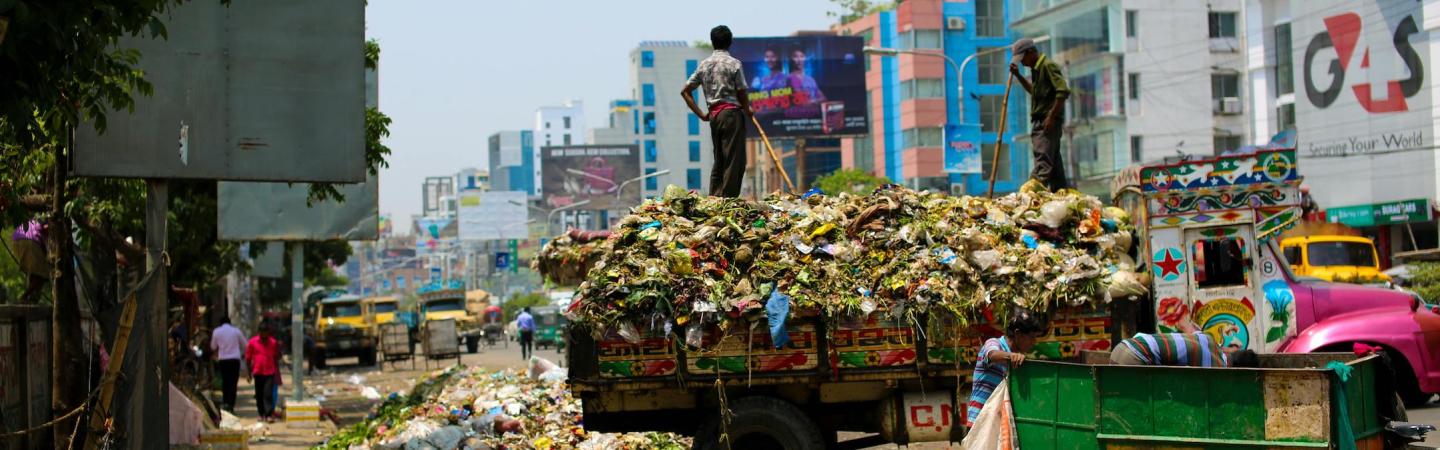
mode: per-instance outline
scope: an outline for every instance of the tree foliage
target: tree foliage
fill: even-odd
[[[837,18],[841,24],[846,24],[874,13],[891,10],[904,1],[902,0],[889,1],[855,0],[830,0],[841,10],[837,11],[827,11],[827,16]]]
[[[534,307],[548,304],[548,297],[541,293],[527,293],[516,295],[507,301],[501,306],[506,318],[512,320],[519,314],[520,310],[526,307]]]
[[[1434,304],[1440,304],[1440,263],[1430,262],[1412,264],[1410,271],[1410,278],[1407,282],[1408,286],[1422,297],[1427,303]]]
[[[815,186],[821,189],[824,193],[833,194],[844,192],[855,194],[868,194],[880,186],[891,182],[886,177],[878,177],[862,170],[851,168],[843,168],[815,180]]]

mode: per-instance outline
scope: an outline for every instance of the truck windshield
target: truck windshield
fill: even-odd
[[[372,308],[375,313],[388,313],[395,312],[398,308],[398,303],[388,302],[381,303],[377,303],[373,304]]]
[[[357,303],[333,303],[323,305],[323,315],[326,317],[338,317],[361,316],[361,306]]]
[[[464,306],[460,300],[456,299],[445,299],[432,301],[426,304],[426,311],[429,312],[456,311],[464,311]]]
[[[1353,266],[1372,267],[1376,265],[1374,251],[1370,244],[1357,242],[1320,242],[1308,244],[1307,249],[1309,266]]]

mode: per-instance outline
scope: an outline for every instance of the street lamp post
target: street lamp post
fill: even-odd
[[[553,231],[551,228],[551,224],[555,213],[576,208],[587,205],[592,201],[587,199],[572,204],[550,210],[547,215],[546,230],[546,234],[553,237]]]
[[[1007,51],[1006,47],[993,48],[971,54],[958,64],[949,56],[941,52],[919,51],[915,50],[874,47],[867,46],[863,48],[863,53],[882,56],[896,56],[900,54],[908,54],[943,58],[957,73],[957,109],[960,123],[964,124],[964,89],[963,76],[968,66],[976,57],[992,53]],[[1034,43],[1038,44],[1049,40],[1050,36],[1041,36],[1033,39]]]
[[[618,200],[622,194],[625,187],[629,184],[664,175],[671,173],[670,168],[656,172],[647,174],[634,178],[622,182],[616,192],[616,199]]]

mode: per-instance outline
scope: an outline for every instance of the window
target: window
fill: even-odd
[[[1130,153],[1130,161],[1133,163],[1138,163],[1143,161],[1143,140],[1142,136],[1130,136],[1130,145],[1129,149]]]
[[[655,85],[647,83],[642,85],[642,106],[646,106],[651,107],[655,106],[656,97],[655,92]]]
[[[1139,100],[1140,80],[1140,74],[1136,73],[1130,73],[1128,76],[1128,83],[1127,87],[1128,91],[1128,98],[1131,100]]]
[[[568,116],[563,118],[563,124],[564,128],[568,130],[569,129],[571,128],[571,117],[568,117]]]
[[[943,144],[943,129],[938,127],[932,128],[928,127],[926,128],[915,128],[903,130],[902,135],[906,149],[920,147],[941,147]]]
[[[698,141],[689,141],[689,162],[701,162],[701,143]]]
[[[986,96],[980,96],[980,120],[982,132],[998,132],[1001,121],[1000,112],[1004,98],[1003,95],[988,95]]]
[[[1214,155],[1219,156],[1225,152],[1237,149],[1242,146],[1242,136],[1229,134],[1214,135]]]
[[[1276,96],[1294,93],[1294,75],[1291,25],[1287,23],[1275,25],[1275,42],[1274,47],[1276,51]]]
[[[901,101],[922,98],[944,98],[945,83],[943,79],[913,79],[901,83]]]
[[[977,57],[978,69],[978,80],[980,84],[1003,84],[1006,80],[1008,69],[1008,62],[1006,59],[1006,52],[1004,48],[978,48],[978,52],[994,51],[990,53],[982,53]]]
[[[658,150],[655,140],[644,140],[644,162],[649,163],[656,163],[658,156]]]
[[[701,176],[701,169],[692,168],[686,170],[686,179],[687,189],[694,190],[698,190],[702,189]]]
[[[1209,37],[1213,39],[1216,38],[1233,38],[1237,37],[1236,22],[1237,14],[1233,12],[1210,12],[1208,17],[1209,29]]]
[[[999,167],[999,171],[995,173],[996,181],[1011,181],[1010,158],[1010,150],[1009,145],[1001,144],[999,157],[997,166],[992,166],[991,162],[995,157],[994,155],[996,144],[992,142],[981,146],[982,171],[984,178],[988,180],[992,171],[995,167]]]
[[[903,36],[902,48],[909,49],[937,49],[941,48],[941,37],[942,35],[940,30],[912,30]]]
[[[1094,135],[1078,136],[1073,139],[1073,151],[1075,156],[1076,162],[1081,164],[1097,162],[1099,158],[1098,137]],[[1081,168],[1083,174],[1086,168]]]
[[[645,179],[645,189],[653,191],[658,189],[658,176],[656,177],[650,177]],[[654,174],[658,170],[654,168],[646,168],[644,172],[648,175]]]
[[[1196,286],[1201,289],[1216,288],[1248,285],[1249,265],[1249,258],[1242,239],[1235,238],[1197,240],[1193,245],[1192,256]]]
[[[544,126],[545,129],[550,129],[551,127],[551,123],[547,121]]]
[[[652,135],[656,134],[657,126],[656,120],[655,113],[651,112],[646,112],[648,113],[644,113],[644,124],[643,126],[645,135]]]
[[[1134,38],[1138,37],[1138,11],[1134,10],[1126,10],[1125,15],[1126,37],[1130,38]]]
[[[981,37],[1001,37],[1005,36],[1005,20],[1004,15],[1003,0],[976,0],[975,5],[975,26],[976,36]]]
[[[1227,73],[1229,74],[1212,74],[1212,97],[1215,101],[1214,110],[1217,113],[1228,114],[1235,114],[1240,112],[1240,108],[1239,99],[1240,95],[1239,74]]]
[[[563,135],[563,141],[564,145],[568,145],[567,146],[572,144],[572,138],[571,134],[567,134],[569,133]]]
[[[694,115],[692,112],[687,115],[687,131],[688,135],[693,136],[698,136],[700,133],[700,121],[699,117]]]
[[[863,137],[857,137],[853,139],[853,154],[854,168],[869,172],[874,169],[874,151],[872,139],[867,135]]]
[[[1291,246],[1283,248],[1283,253],[1288,263],[1298,269],[1298,267],[1302,262],[1301,248],[1297,245],[1295,246]]]
[[[654,68],[654,55],[653,51],[641,51],[641,66],[644,68]]]
[[[1292,102],[1278,107],[1277,116],[1277,131],[1285,131],[1295,129],[1295,123],[1296,119],[1295,114],[1295,106]]]
[[[1309,266],[1340,266],[1363,267],[1374,267],[1378,265],[1375,253],[1370,244],[1354,242],[1317,242],[1308,244],[1305,251],[1307,253]]]

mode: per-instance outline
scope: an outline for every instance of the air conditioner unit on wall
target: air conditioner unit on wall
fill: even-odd
[[[964,18],[960,17],[946,17],[946,27],[948,30],[959,31],[964,31],[966,28],[966,22]]]
[[[1224,97],[1226,98],[1216,99],[1213,102],[1213,111],[1217,114],[1241,114],[1241,106],[1240,99],[1236,97]]]

